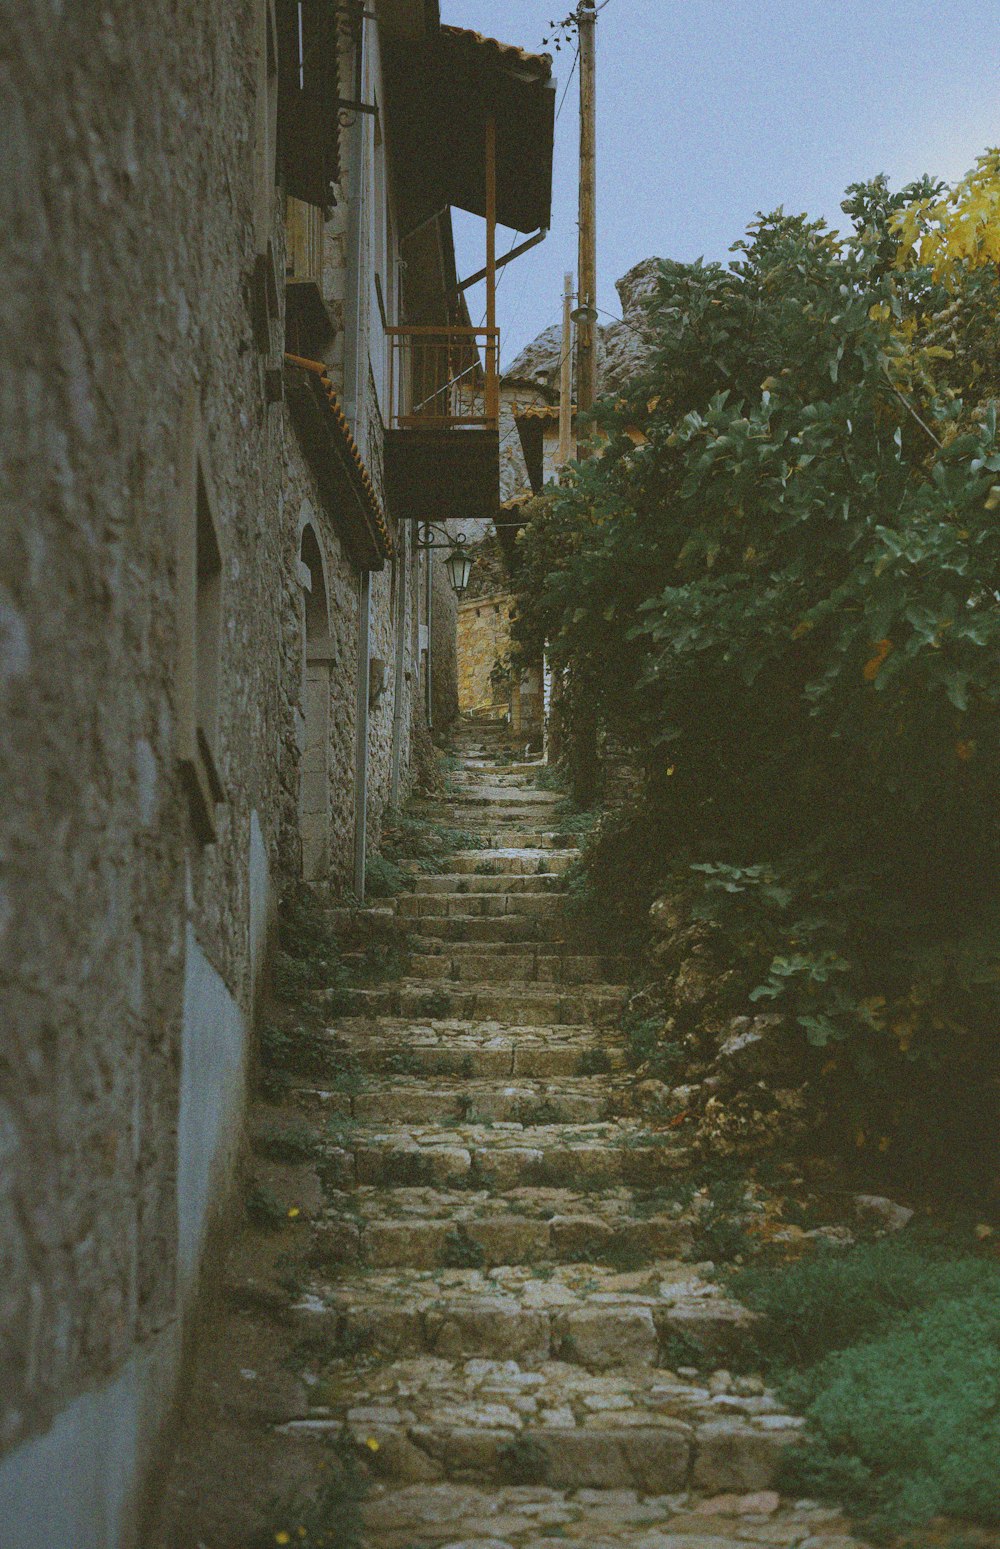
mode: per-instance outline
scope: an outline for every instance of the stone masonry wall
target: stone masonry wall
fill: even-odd
[[[137,1348],[172,1326],[179,1315],[178,1237],[187,1203],[178,1186],[181,1044],[188,927],[240,1017],[249,1017],[254,966],[250,936],[268,899],[251,899],[254,831],[263,837],[263,876],[278,873],[277,835],[295,826],[294,706],[282,686],[294,681],[294,646],[277,621],[297,611],[288,529],[278,501],[283,416],[266,405],[248,301],[253,260],[253,6],[245,0],[227,9],[136,0],[58,10],[31,0],[7,18],[5,230],[11,235],[0,313],[4,472],[0,654],[3,713],[0,844],[5,860],[0,936],[7,1036],[0,1103],[0,1302],[4,1449],[44,1429],[73,1396],[107,1380]],[[224,618],[218,764],[225,791],[214,846],[195,841],[175,757],[175,546],[185,398],[194,391],[218,503]]]
[[[262,354],[252,326],[257,0],[216,7],[181,0],[166,9],[147,0],[64,7],[28,0],[6,17],[0,130],[6,150],[0,222],[7,243],[0,301],[0,1023],[0,1511],[5,1549],[100,1549],[133,1542],[137,1497],[177,1375],[184,1313],[195,1291],[204,1236],[225,1193],[239,1141],[247,1049],[269,918],[279,888],[298,874],[305,673],[301,532],[311,525],[322,553],[331,637],[329,748],[331,868],[346,880],[353,837],[359,577],[348,561],[284,409],[266,400],[263,367],[281,360],[281,319],[271,322],[271,352]],[[222,558],[218,768],[224,792],[212,845],[197,837],[178,763],[177,534],[192,401],[214,495]],[[395,577],[390,566],[372,578],[372,652],[390,664],[389,682],[371,712],[369,838],[374,845],[391,786]],[[408,642],[401,713],[404,785],[416,671],[412,584],[403,621]],[[283,200],[275,189],[273,230],[281,289]]]

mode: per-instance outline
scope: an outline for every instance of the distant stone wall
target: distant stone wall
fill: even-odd
[[[510,612],[512,601],[509,595],[502,594],[462,601],[458,607],[458,700],[460,712],[471,712],[495,705],[508,706],[508,695],[505,687],[496,688],[489,677],[498,659],[507,655],[510,645]]]

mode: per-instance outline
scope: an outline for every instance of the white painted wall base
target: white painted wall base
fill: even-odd
[[[177,1268],[177,1321],[139,1347],[108,1382],[74,1398],[57,1416],[48,1431],[23,1443],[0,1462],[0,1549],[136,1549],[137,1511],[161,1430],[174,1401],[181,1356],[183,1319],[197,1291],[201,1256],[214,1211],[227,1196],[240,1143],[250,1031],[238,1005],[200,947],[189,922],[186,934],[177,1178],[178,1245]],[[260,972],[272,901],[266,848],[255,812],[250,825],[248,951],[255,984]]]
[[[46,1434],[30,1439],[0,1462],[0,1544],[3,1549],[132,1549],[136,1542],[137,1494],[176,1384],[180,1355],[179,1326],[175,1323],[137,1351],[107,1385],[77,1397],[59,1414]]]

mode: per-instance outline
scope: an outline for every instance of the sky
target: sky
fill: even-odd
[[[1000,144],[1000,0],[606,0],[597,29],[598,306],[620,316],[614,280],[646,256],[727,261],[728,251],[758,210],[805,212],[841,228],[847,223],[838,206],[847,184],[885,172],[897,187],[927,171],[951,182],[962,176],[985,147]],[[549,239],[507,268],[497,291],[503,365],[561,313],[563,273],[576,265],[578,71],[566,93],[556,131],[552,221]],[[442,19],[540,52],[550,23],[570,10],[570,0],[441,0]],[[468,274],[484,263],[483,221],[455,211],[459,272]],[[565,46],[553,58],[560,102],[576,46]],[[482,286],[468,293],[474,323],[485,310]],[[513,234],[499,230],[498,252],[512,246]]]

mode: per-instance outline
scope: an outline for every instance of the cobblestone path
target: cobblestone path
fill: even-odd
[[[418,811],[487,838],[490,847],[454,854],[442,875],[418,874],[395,908],[412,932],[405,978],[351,993],[350,1014],[330,1021],[364,1077],[348,1094],[300,1080],[291,1106],[324,1136],[322,1165],[271,1164],[267,1188],[308,1232],[255,1235],[236,1244],[202,1338],[203,1355],[156,1549],[236,1549],[236,1545],[297,1541],[293,1510],[260,1540],[249,1535],[266,1501],[313,1489],[324,1446],[349,1439],[373,1477],[363,1516],[369,1549],[557,1549],[568,1542],[592,1549],[724,1549],[734,1544],[849,1549],[843,1519],[814,1503],[782,1501],[774,1491],[775,1464],[800,1427],[756,1377],[731,1377],[727,1367],[749,1319],[690,1259],[690,1230],[668,1184],[686,1162],[673,1132],[630,1115],[619,1018],[628,966],[617,957],[582,953],[566,940],[560,876],[573,859],[554,813],[560,797],[534,784],[532,768],[499,762],[489,726],[467,723],[456,736],[464,764],[446,801],[417,803]]]

